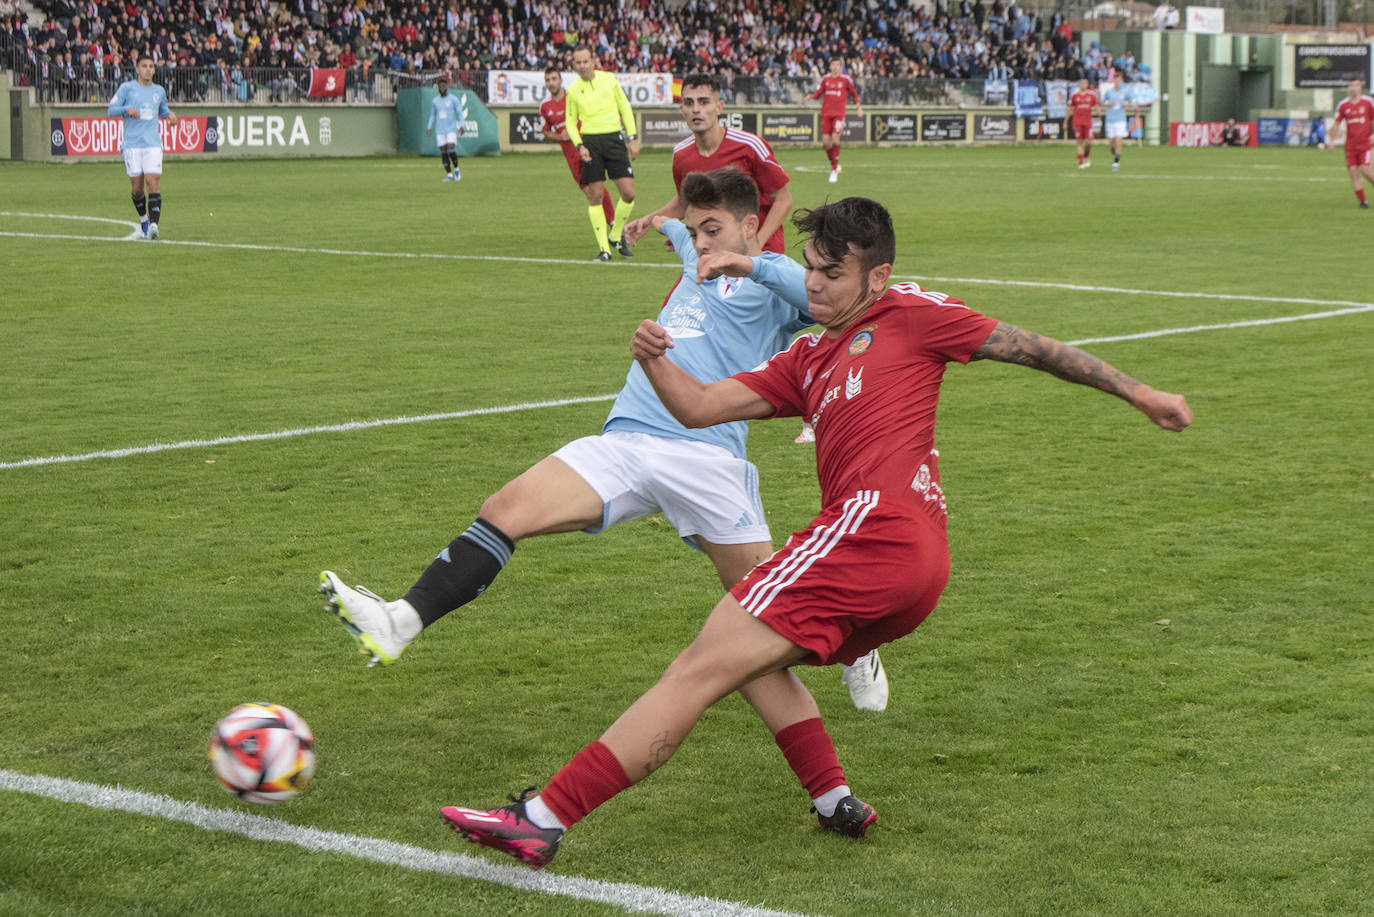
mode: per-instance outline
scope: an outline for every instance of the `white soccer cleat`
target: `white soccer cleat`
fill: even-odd
[[[837,183],[838,179],[839,169],[837,166],[836,169],[832,170],[830,174],[828,179],[829,183]]]
[[[149,228],[149,221],[145,218],[140,219],[140,232],[143,238],[147,239]]]
[[[372,656],[369,667],[379,664],[388,665],[396,660],[410,641],[400,636],[391,616],[390,603],[363,587],[350,588],[343,583],[334,572],[326,570],[320,574],[319,592],[327,597],[326,609],[334,612],[363,650]]]
[[[1119,171],[1119,162],[1113,162],[1112,167],[1113,172]]]
[[[449,174],[445,174],[441,181],[444,182],[450,182],[454,180],[452,175],[450,172]]]
[[[452,175],[453,181],[457,182],[462,180],[461,170],[455,169]]]
[[[157,223],[150,223],[148,230],[148,238],[151,240],[156,240],[159,236],[159,229]]]
[[[889,696],[889,686],[887,677],[876,649],[857,659],[853,665],[848,666],[842,665],[842,680],[847,686],[854,706],[859,710],[882,711],[887,707]]]
[[[798,435],[794,440],[794,443],[801,444],[811,443],[815,442],[815,433],[814,429],[810,424],[804,423]]]

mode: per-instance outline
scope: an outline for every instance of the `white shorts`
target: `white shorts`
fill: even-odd
[[[438,146],[442,147],[446,145],[456,145],[457,139],[457,131],[446,133],[440,133],[436,135],[436,142]]]
[[[604,501],[602,524],[583,530],[594,535],[615,524],[661,512],[688,545],[700,549],[694,535],[714,544],[772,543],[758,491],[758,472],[754,465],[715,445],[633,432],[615,431],[575,440],[553,453],[587,482]]]
[[[151,174],[160,175],[162,171],[163,150],[159,147],[151,148],[126,148],[122,151],[127,175],[132,178],[144,174]]]
[[[1128,123],[1124,121],[1120,122],[1107,121],[1104,126],[1106,139],[1125,139],[1128,135]]]

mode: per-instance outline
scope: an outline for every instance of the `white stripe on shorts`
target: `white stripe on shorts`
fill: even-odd
[[[796,548],[766,576],[753,585],[740,605],[756,618],[766,608],[781,590],[793,583],[818,559],[827,555],[844,536],[857,530],[872,507],[877,505],[879,493],[874,491],[860,491],[846,502],[839,520],[832,526],[817,526],[803,543]]]

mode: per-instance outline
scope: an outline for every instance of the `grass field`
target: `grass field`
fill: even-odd
[[[461,184],[442,185],[435,160],[168,162],[162,243],[118,241],[134,216],[120,166],[1,164],[0,412],[0,788],[0,914],[618,914],[636,905],[667,913],[1130,915],[1368,914],[1374,906],[1374,589],[1373,278],[1367,255],[1374,217],[1357,210],[1338,154],[1301,150],[1130,150],[1115,176],[1103,149],[1085,174],[1063,148],[844,150],[842,184],[828,186],[820,150],[784,151],[799,206],[864,193],[893,210],[899,239],[896,272],[1016,324],[1083,345],[1127,372],[1190,399],[1196,424],[1182,435],[1163,434],[1121,402],[1018,367],[981,363],[948,372],[939,435],[955,570],[940,608],[916,634],[884,649],[894,697],[885,714],[856,713],[834,669],[805,671],[856,790],[882,820],[863,843],[822,834],[766,730],[736,697],[710,711],[670,766],[570,830],[554,865],[536,876],[460,842],[437,818],[441,804],[499,804],[507,793],[545,780],[656,678],[719,598],[713,571],[656,516],[606,533],[528,540],[488,594],[427,632],[395,667],[368,670],[313,591],[324,566],[391,596],[400,593],[502,483],[566,441],[597,430],[608,406],[599,400],[471,416],[480,409],[611,395],[624,379],[631,330],[656,312],[676,272],[654,242],[633,261],[594,266],[584,207],[558,156],[465,160]],[[203,747],[212,722],[242,700],[274,700],[300,711],[318,734],[318,775],[301,797],[259,814],[289,825],[279,843],[252,837],[209,771]],[[793,445],[795,421],[754,423],[751,445],[776,541],[810,520],[818,504],[811,448]],[[641,214],[670,195],[666,153],[640,159]],[[73,801],[113,786],[157,796],[142,813]],[[354,857],[371,838],[410,846],[390,864]],[[207,807],[198,824],[167,817],[179,802]],[[585,901],[577,878],[625,884]],[[336,839],[301,849],[307,827]],[[414,421],[339,429],[350,421]]]

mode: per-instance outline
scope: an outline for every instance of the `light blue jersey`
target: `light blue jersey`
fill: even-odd
[[[436,134],[457,133],[459,128],[467,119],[467,111],[465,103],[459,94],[451,92],[447,94],[436,96],[432,101],[427,130],[434,130]]]
[[[134,80],[122,83],[110,101],[107,112],[111,116],[123,116],[123,149],[161,148],[158,119],[167,117],[170,113],[164,88],[155,83],[145,86]],[[136,120],[128,115],[129,108],[137,109],[139,116]]]
[[[1125,106],[1130,100],[1130,92],[1123,86],[1120,90],[1113,86],[1109,86],[1102,92],[1101,99],[1105,109],[1105,122],[1109,124],[1126,124],[1126,113]]]
[[[665,356],[701,381],[709,383],[754,368],[786,347],[793,333],[814,323],[807,311],[803,267],[783,255],[766,252],[753,258],[754,269],[748,278],[725,277],[696,283],[697,255],[687,228],[678,220],[668,220],[662,228],[683,262],[683,274],[674,287],[657,319],[670,335],[675,345]],[[700,429],[686,429],[668,413],[637,362],[632,367],[603,427],[603,432],[621,430],[708,443],[725,448],[738,458],[745,459],[746,421],[733,422]]]

